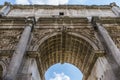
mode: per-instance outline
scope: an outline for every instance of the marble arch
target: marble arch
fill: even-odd
[[[0,58],[4,58],[4,61],[8,60],[6,70],[4,68],[5,74],[2,80],[44,80],[44,74],[47,69],[52,65],[56,63],[62,63],[67,62],[72,64],[79,68],[82,72],[84,76],[83,75],[83,80],[120,80],[120,7],[113,3],[109,5],[90,5],[92,6],[84,5],[60,5],[56,6],[48,5],[12,5],[6,2],[4,5],[0,5]],[[58,15],[62,10],[63,15]]]
[[[83,73],[84,77],[86,75],[89,75],[90,71],[91,71],[90,68],[91,67],[93,66],[96,59],[95,58],[96,54],[95,56],[95,51],[99,50],[98,49],[98,48],[95,43],[90,40],[86,37],[79,34],[72,32],[70,32],[66,33],[68,32],[63,33],[61,32],[57,32],[59,33],[54,33],[49,35],[49,34],[42,38],[39,42],[39,46],[38,51],[40,54],[40,58],[42,71],[41,72],[42,78],[44,78],[45,71],[51,66],[56,63],[63,63],[65,62],[70,63],[74,65],[80,69]]]

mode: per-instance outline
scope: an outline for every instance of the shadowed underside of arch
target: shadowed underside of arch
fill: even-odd
[[[0,80],[2,79],[3,73],[3,69],[1,65],[0,66]]]
[[[46,79],[44,77],[44,75],[48,68],[54,64],[59,63],[70,63],[74,65],[79,68],[85,77],[88,76],[91,70],[90,70],[93,65],[94,65],[95,59],[95,55],[94,51],[96,47],[94,46],[96,45],[91,44],[90,41],[86,41],[86,40],[82,38],[66,32],[62,32],[58,34],[48,38],[49,39],[43,40],[45,41],[41,43],[38,49],[38,50],[40,54],[40,64],[41,62],[40,69],[41,67],[40,72],[42,79],[42,80]]]

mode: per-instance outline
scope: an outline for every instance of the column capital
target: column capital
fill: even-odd
[[[36,23],[35,17],[27,17],[25,22],[26,22],[27,25],[32,27],[32,30],[33,28]]]
[[[120,17],[120,7],[114,2],[112,3],[110,3],[111,9],[117,17]]]
[[[91,22],[95,22],[99,20],[99,17],[97,16],[92,16]]]
[[[5,2],[3,7],[0,11],[0,17],[6,16],[10,10],[10,5],[12,5],[8,2]]]
[[[10,2],[6,2],[5,1],[4,6],[10,6],[12,4]]]
[[[118,5],[114,2],[110,3],[110,5],[111,7],[116,6]]]
[[[99,21],[99,17],[97,16],[92,16],[91,22],[95,30],[97,29],[97,24],[95,24]]]

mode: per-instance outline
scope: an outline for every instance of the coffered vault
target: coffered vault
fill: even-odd
[[[120,33],[120,20],[119,16],[120,12],[120,8],[114,3],[109,4],[111,5],[96,6],[78,5],[80,6],[74,5],[67,5],[69,6],[63,5],[56,6],[42,5],[11,5],[8,3],[4,3],[6,4],[0,7],[0,49],[0,74],[1,79],[6,80],[45,80],[44,75],[48,68],[53,65],[57,63],[63,63],[67,62],[72,64],[79,68],[83,74],[83,80],[120,80],[120,53],[119,49],[120,45],[120,41],[119,37]]]
[[[60,32],[62,33],[57,33],[57,34],[45,40],[44,41],[40,46],[38,52],[39,50],[40,55],[40,59],[42,64],[41,65],[42,70],[41,74],[43,74],[44,76],[45,71],[51,66],[56,63],[62,63],[67,62],[73,64],[81,70],[85,75],[89,74],[90,67],[92,67],[95,59],[95,52],[94,54],[95,49],[91,46],[94,46],[96,49],[96,46],[94,44],[92,45],[85,40],[80,37],[84,37],[80,35],[79,37],[74,35],[74,33],[69,33],[71,34],[64,32]]]

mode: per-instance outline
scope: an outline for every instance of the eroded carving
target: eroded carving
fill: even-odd
[[[20,37],[21,31],[22,30],[0,30],[0,49],[3,50],[10,50],[11,48],[11,50],[15,49],[16,45],[18,42]]]

